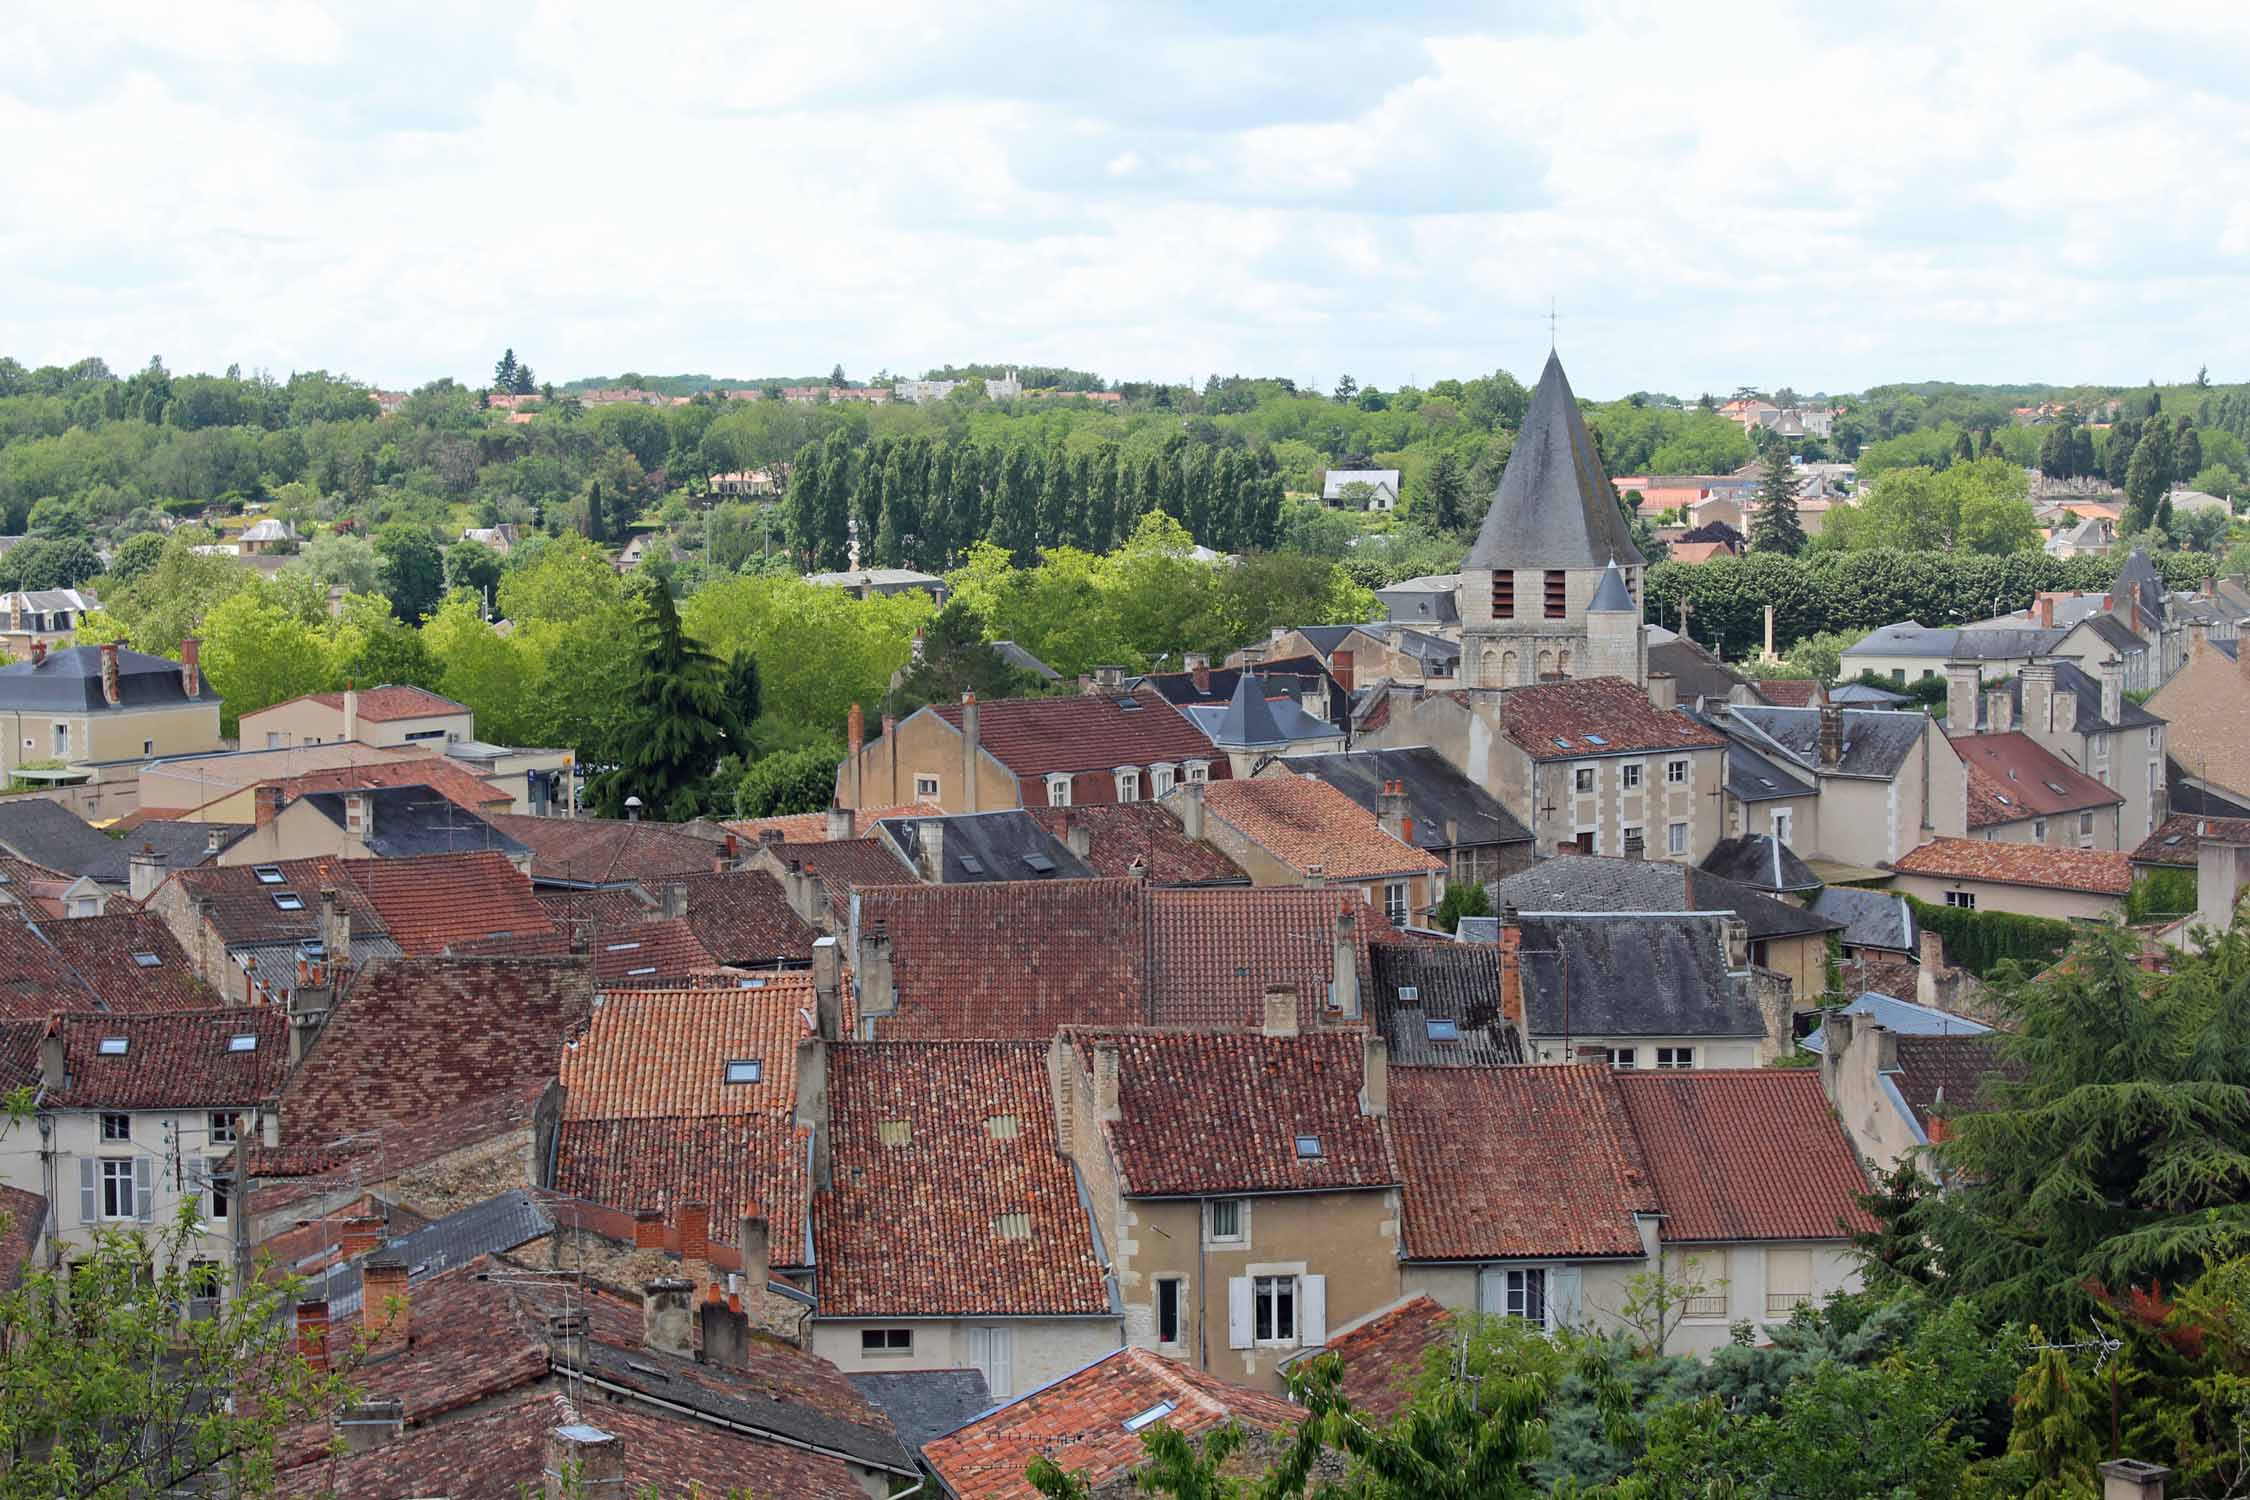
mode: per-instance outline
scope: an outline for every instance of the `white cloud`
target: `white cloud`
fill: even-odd
[[[2250,374],[2250,332],[2208,310],[2241,301],[2250,256],[2250,110],[2232,85],[2250,66],[2234,4],[1920,6],[1854,18],[1812,2],[1737,5],[1721,27],[1690,7],[1626,0],[1541,31],[1478,30],[1457,14],[1296,12],[1263,25],[1194,7],[832,4],[361,8],[238,0],[223,7],[25,8],[0,20],[0,345],[19,358],[334,367],[394,384],[481,370],[508,343],[551,375],[675,369],[744,376],[988,359],[1077,363],[1120,378],[1345,370],[1379,384],[1537,362],[1549,295],[1581,390],[1713,389],[1746,380],[1843,389],[1887,379],[2134,379],[2193,370]]]

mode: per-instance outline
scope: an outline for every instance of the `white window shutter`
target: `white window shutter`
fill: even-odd
[[[995,1328],[990,1331],[992,1368],[988,1376],[988,1387],[995,1401],[1013,1396],[1012,1367],[1012,1330],[1007,1328]]]
[[[1485,1267],[1478,1271],[1478,1312],[1485,1316],[1496,1317],[1505,1314],[1506,1271],[1497,1268]]]
[[[1555,1328],[1575,1328],[1581,1323],[1581,1271],[1575,1267],[1559,1267],[1548,1272],[1549,1315]]]
[[[154,1210],[153,1163],[149,1157],[144,1156],[134,1159],[134,1178],[136,1198],[136,1218],[145,1223],[153,1220]]]
[[[98,1222],[100,1218],[100,1204],[97,1161],[90,1157],[81,1157],[78,1162],[79,1170],[79,1188],[81,1200],[81,1222],[90,1225]]]
[[[1246,1277],[1233,1277],[1228,1285],[1229,1348],[1246,1349],[1252,1346],[1252,1281]]]
[[[968,1364],[986,1374],[989,1388],[991,1384],[991,1330],[983,1327],[972,1327],[967,1330],[968,1338]]]
[[[1324,1345],[1327,1339],[1326,1318],[1325,1275],[1306,1275],[1299,1278],[1300,1312],[1300,1344],[1308,1348]]]

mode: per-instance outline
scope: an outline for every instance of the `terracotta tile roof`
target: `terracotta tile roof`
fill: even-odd
[[[1112,1312],[1089,1218],[1055,1132],[1045,1045],[1034,1042],[848,1042],[829,1052],[833,1187],[817,1195],[812,1209],[823,1314],[831,1316],[1097,1315]]]
[[[1143,889],[1130,879],[879,887],[861,893],[862,933],[881,922],[890,940],[897,1013],[876,1020],[878,1035],[887,1038],[1049,1038],[1061,1024],[1128,1025],[1144,1020],[1147,983]]]
[[[1967,825],[1971,828],[1993,827],[2023,820],[2121,804],[2122,795],[2072,767],[2020,731],[1959,736],[1948,741],[1967,769]]]
[[[364,1132],[391,1132],[484,1100],[517,1099],[555,1079],[565,1036],[592,1013],[592,966],[584,959],[410,958],[372,962],[353,982],[289,1079],[283,1094],[284,1146],[308,1148]]]
[[[1323,1352],[1336,1355],[1342,1363],[1342,1390],[1362,1417],[1377,1423],[1387,1422],[1410,1403],[1430,1349],[1447,1342],[1456,1331],[1451,1313],[1427,1295],[1417,1293],[1330,1337]]]
[[[422,688],[408,685],[383,685],[357,691],[357,713],[362,720],[387,721],[472,712],[467,706]],[[315,702],[341,713],[344,707],[344,692],[336,691],[304,695],[288,702]]]
[[[1659,711],[1642,690],[1622,678],[1588,678],[1537,684],[1510,690],[1501,701],[1504,734],[1535,761],[1576,760],[1598,755],[1719,748],[1726,744],[1724,737],[1681,711]]]
[[[44,1196],[0,1183],[0,1296],[15,1290],[33,1259],[34,1253],[44,1234],[48,1216],[48,1205]]]
[[[1896,1036],[1898,1068],[1891,1075],[1900,1095],[1932,1141],[1944,1135],[1943,1121],[1976,1112],[1983,1104],[1985,1084],[1994,1079],[2020,1081],[2028,1075],[2024,1067],[2005,1056],[2005,1041],[1999,1033],[1989,1032],[1974,1035]]]
[[[288,1018],[276,1009],[256,1008],[121,1016],[79,1012],[56,1016],[48,1029],[63,1040],[67,1084],[47,1094],[49,1101],[61,1107],[122,1110],[204,1109],[228,1105],[252,1106],[275,1096],[288,1065]],[[235,1038],[252,1038],[249,1049],[235,1051]],[[122,1055],[103,1051],[121,1040],[125,1046]]]
[[[741,836],[750,846],[755,847],[765,832],[771,830],[779,831],[789,844],[827,842],[827,815],[824,811],[753,819],[725,820],[720,826]],[[855,814],[855,830],[865,830],[884,817],[921,815],[929,810],[924,804],[911,804],[859,809]]]
[[[1330,878],[1347,880],[1444,871],[1444,861],[1385,832],[1377,818],[1336,787],[1299,775],[1213,782],[1204,789],[1207,814],[1218,817],[1300,874],[1318,867]]]
[[[691,925],[683,918],[642,922],[624,927],[596,928],[590,935],[589,947],[598,984],[606,989],[613,986],[648,986],[715,967],[719,962],[700,943]]]
[[[1369,944],[1396,935],[1390,924],[1355,891],[1301,887],[1272,887],[1252,889],[1149,890],[1146,894],[1150,964],[1147,1016],[1154,1025],[1223,1030],[1263,1025],[1265,990],[1272,984],[1295,985],[1301,997],[1300,1027],[1306,1029],[1338,1017],[1328,1006],[1339,915],[1352,915],[1350,934],[1363,1006],[1373,982]]]
[[[571,930],[626,926],[660,917],[659,903],[635,884],[587,890],[535,887],[533,895],[557,926]]]
[[[2122,897],[2132,885],[2131,856],[2119,851],[2067,849],[2037,845],[1938,837],[1889,864],[1897,872],[1951,880],[1988,882]]]
[[[267,779],[253,785],[279,787],[287,800],[323,793],[422,785],[469,811],[486,814],[493,808],[511,805],[512,798],[445,757],[430,755],[415,758],[379,761]],[[240,789],[230,789],[225,796],[235,796]]]
[[[1766,1069],[1621,1072],[1614,1076],[1655,1186],[1662,1213],[1661,1237],[1669,1243],[1755,1240],[1834,1240],[1873,1224],[1856,1199],[1868,1189],[1858,1156],[1836,1119],[1815,1071]]]
[[[1246,884],[1250,878],[1230,858],[1209,843],[1189,839],[1177,820],[1153,803],[1095,804],[1069,808],[1033,807],[1026,809],[1049,833],[1068,844],[1072,829],[1084,830],[1087,851],[1080,856],[1103,878],[1128,877],[1136,860],[1144,866],[1147,881],[1155,885]]]
[[[531,875],[536,880],[601,885],[710,872],[722,851],[719,843],[660,824],[603,819],[549,817],[505,813],[487,817],[490,824],[532,850]]]
[[[354,936],[388,933],[386,924],[362,890],[344,874],[345,861],[327,856],[265,865],[205,866],[179,870],[172,877],[187,902],[208,901],[209,923],[214,934],[228,947],[293,940],[320,935],[322,888],[334,888]],[[296,897],[296,909],[286,910],[275,904],[277,894]],[[280,881],[269,885],[258,877],[259,869],[279,872]]]
[[[195,972],[188,956],[164,921],[147,911],[118,908],[113,901],[111,910],[100,916],[40,922],[38,931],[85,985],[99,1007],[115,1014],[209,1008],[218,1003],[218,995]]]
[[[848,918],[850,896],[857,888],[919,883],[918,878],[903,862],[895,845],[887,838],[869,837],[835,841],[760,845],[786,868],[794,861],[820,881],[824,901],[839,920]]]
[[[631,1210],[707,1201],[715,1226],[733,1226],[752,1206],[763,1210],[777,1264],[803,1262],[805,1180],[804,1135],[794,1127],[796,1046],[809,1032],[802,1015],[813,1004],[809,974],[770,975],[759,988],[612,992],[603,996],[583,1036],[562,1052],[561,1078],[566,1091],[555,1183],[559,1192]],[[756,1059],[762,1076],[755,1083],[726,1083],[726,1064]]]
[[[1081,1472],[1098,1494],[1119,1493],[1120,1477],[1140,1468],[1148,1456],[1140,1435],[1123,1424],[1168,1402],[1173,1408],[1159,1420],[1191,1439],[1232,1421],[1267,1437],[1293,1429],[1305,1414],[1279,1396],[1237,1387],[1144,1349],[1123,1349],[923,1446],[924,1457],[952,1494],[963,1500],[1035,1500],[1037,1492],[1023,1476],[1031,1457],[1045,1456],[1067,1472]]]
[[[1753,685],[1766,702],[1775,706],[1794,707],[1812,706],[1817,701],[1819,684],[1812,680],[1791,680],[1762,679],[1754,681]]]
[[[554,931],[553,923],[533,896],[530,881],[498,852],[417,856],[403,859],[339,861],[338,868],[364,895],[401,951],[411,957],[442,953],[450,943],[506,935],[520,936]]]
[[[684,886],[687,902],[685,919],[706,951],[722,964],[765,967],[779,963],[808,964],[816,932],[792,910],[780,882],[763,871],[739,870],[719,873],[709,871],[663,881],[663,886]]]
[[[1437,1261],[1532,1257],[1638,1257],[1643,1247],[1632,1215],[1655,1209],[1657,1197],[1610,1069],[1576,1065],[1537,1065],[1497,1069],[1403,1068],[1392,1070],[1390,1094],[1393,1128],[1403,1169],[1402,1254],[1411,1260]]]
[[[79,977],[55,947],[44,939],[40,929],[12,917],[0,917],[0,1017],[38,1019],[58,1010],[89,1009],[100,1004],[90,987]]]
[[[2184,867],[2191,870],[2197,866],[2200,841],[2206,837],[2250,846],[2250,819],[2210,817],[2191,814],[2174,814],[2161,822],[2129,856],[2133,863]]]
[[[536,1142],[535,1126],[553,1081],[549,1076],[513,1084],[494,1094],[479,1094],[458,1105],[383,1124],[369,1134],[295,1140],[275,1149],[251,1144],[243,1154],[254,1183],[247,1202],[251,1213],[260,1214],[339,1190],[359,1191],[383,1184],[447,1156],[514,1136],[527,1154]],[[522,1185],[524,1156],[500,1160],[484,1180],[473,1172],[454,1176],[454,1188],[473,1190],[483,1181],[488,1192]]]
[[[1126,696],[1078,695],[1051,698],[998,700],[980,704],[979,735],[982,746],[1020,779],[1036,779],[1052,773],[1105,771],[1121,765],[1147,766],[1158,762],[1211,761],[1213,777],[1227,776],[1227,762],[1193,723],[1154,691]],[[949,702],[924,709],[958,730],[963,726],[963,705]]]
[[[1072,1032],[1082,1066],[1092,1069],[1099,1051],[1114,1046],[1119,1057],[1120,1118],[1102,1125],[1126,1196],[1169,1197],[1274,1192],[1314,1192],[1385,1187],[1400,1181],[1384,1117],[1361,1112],[1365,1041],[1358,1031],[1275,1037],[1248,1033]],[[1309,1138],[1317,1155],[1303,1155],[1298,1145]]]

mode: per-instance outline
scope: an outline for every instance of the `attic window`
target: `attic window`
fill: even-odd
[[[2050,791],[2058,795],[2067,795],[2067,788],[2050,781],[2043,783]]]
[[[726,1062],[723,1081],[728,1084],[750,1084],[762,1081],[762,1059],[737,1059]]]
[[[135,952],[131,956],[133,962],[139,967],[148,968],[159,966],[161,961],[158,955],[152,952]]]
[[[1031,1236],[1030,1218],[1027,1212],[1001,1214],[994,1221],[994,1231],[997,1237],[1006,1240],[1029,1240]]]
[[[1135,698],[1128,696],[1119,700],[1118,705],[1121,712],[1140,712],[1143,706],[1140,701]]]
[[[1555,737],[1553,743],[1559,748],[1567,749],[1571,747],[1571,741],[1565,737]]]
[[[270,885],[283,883],[284,877],[279,867],[271,865],[253,866],[253,873],[259,883]]]
[[[1053,873],[1057,867],[1054,861],[1044,854],[1036,852],[1023,856],[1023,863],[1036,873],[1043,875]]]
[[[1322,1156],[1321,1140],[1317,1135],[1297,1135],[1295,1139],[1295,1149],[1298,1159],[1316,1159]]]
[[[301,897],[292,892],[275,892],[272,898],[276,907],[280,910],[293,912],[304,910],[304,903]]]
[[[964,854],[960,858],[960,864],[967,873],[974,875],[983,874],[985,869],[977,856]]]
[[[1760,785],[1767,788],[1773,788],[1776,784],[1772,779],[1760,776],[1756,778]]]
[[[2011,800],[2008,796],[2003,793],[1995,793],[1994,794],[1995,799],[2000,805],[2007,806],[2012,805]]]
[[[98,1054],[105,1056],[125,1056],[128,1050],[128,1039],[124,1037],[102,1037],[98,1043]]]
[[[1449,1042],[1459,1040],[1460,1036],[1458,1025],[1454,1019],[1430,1019],[1427,1023],[1428,1040],[1435,1042]]]
[[[2178,847],[2182,842],[2182,836],[2176,835],[2165,838],[2162,842],[2164,847]]]
[[[1173,1412],[1176,1408],[1176,1402],[1165,1400],[1126,1419],[1122,1425],[1124,1430],[1130,1433],[1136,1433]]]
[[[256,1051],[257,1045],[257,1036],[253,1033],[232,1034],[229,1039],[228,1048],[229,1053],[243,1053]]]

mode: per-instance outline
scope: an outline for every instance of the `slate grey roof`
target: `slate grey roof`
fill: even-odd
[[[1900,893],[1828,885],[1812,900],[1811,909],[1817,914],[1844,924],[1841,940],[1846,947],[1870,947],[1912,953],[1918,946],[1918,932],[1911,908]]]
[[[1494,944],[1458,943],[1370,944],[1372,979],[1367,1008],[1369,1021],[1386,1041],[1392,1065],[1491,1066],[1524,1062],[1520,1035],[1500,1010],[1498,949]]]
[[[205,676],[198,697],[187,697],[179,662],[127,649],[119,649],[119,704],[112,708],[103,695],[100,646],[75,646],[48,652],[43,660],[17,662],[0,668],[0,710],[99,712],[222,702]]]
[[[971,1368],[847,1374],[855,1388],[890,1419],[901,1441],[918,1456],[924,1443],[961,1427],[993,1406],[987,1381],[981,1371]]]
[[[1522,913],[1521,961],[1527,1028],[1533,1037],[1614,1035],[1619,1036],[1743,1037],[1765,1035],[1765,1024],[1747,985],[1726,969],[1721,918],[1715,914]]]
[[[377,1249],[400,1257],[408,1266],[410,1284],[488,1254],[506,1251],[554,1232],[555,1222],[528,1190],[514,1189],[445,1216],[408,1233],[387,1239]],[[302,1296],[327,1298],[331,1317],[340,1323],[357,1318],[362,1305],[361,1261],[339,1263],[310,1278]]]
[[[1262,750],[1285,753],[1289,747],[1306,741],[1333,740],[1342,733],[1336,726],[1305,712],[1294,699],[1269,700],[1267,706],[1280,733],[1280,739],[1256,744],[1233,745],[1218,738],[1230,711],[1227,705],[1209,703],[1183,705],[1179,711],[1217,746],[1231,749]]]
[[[514,859],[528,858],[532,852],[524,844],[425,785],[402,785],[347,792],[310,793],[301,798],[339,829],[346,828],[346,797],[359,796],[371,799],[372,829],[365,841],[372,856],[379,858],[399,858],[427,854],[493,850]]]
[[[1878,707],[1884,708],[1901,706],[1913,702],[1909,695],[1893,692],[1860,682],[1848,682],[1831,689],[1828,695],[1830,702],[1838,706]]]
[[[1954,645],[1955,659],[1983,661],[2038,657],[2052,653],[2069,632],[2067,627],[2019,627],[1965,629],[1958,632]]]
[[[1178,708],[1202,704],[1223,705],[1232,699],[1241,675],[1248,670],[1258,678],[1270,702],[1276,695],[1287,694],[1301,703],[1307,695],[1318,695],[1328,704],[1327,719],[1336,724],[1350,711],[1351,695],[1340,686],[1318,658],[1309,654],[1259,663],[1253,668],[1210,667],[1204,676],[1207,687],[1199,688],[1192,672],[1170,672],[1147,675],[1138,679]]]
[[[2149,643],[2134,633],[2124,622],[2105,612],[2091,616],[2084,621],[2088,629],[2114,650],[2127,655],[2147,650]]]
[[[1533,393],[1496,492],[1462,570],[1489,571],[1505,568],[1596,568],[1613,561],[1629,565],[1644,563],[1618,505],[1616,492],[1602,466],[1558,358],[1552,351]]]
[[[2144,549],[2135,548],[2122,564],[2113,593],[2122,594],[2130,589],[2137,591],[2140,608],[2161,623],[2167,616],[2169,590]]]
[[[245,969],[249,986],[261,985],[277,1000],[293,991],[297,983],[297,963],[301,950],[301,940],[288,940],[229,947],[227,956]],[[402,958],[404,953],[388,935],[371,933],[355,925],[351,945],[351,966],[357,971],[376,960]]]
[[[1745,685],[1746,679],[1726,666],[1706,648],[1692,639],[1666,632],[1669,639],[1659,641],[1652,630],[1648,648],[1648,673],[1669,675],[1673,679],[1677,701],[1683,706],[1691,706],[1701,699],[1726,700],[1737,687]]]
[[[1050,879],[1090,879],[1098,874],[1024,810],[1012,809],[974,814],[892,817],[878,821],[868,836],[885,838],[918,873],[921,868],[921,849],[926,830],[942,824],[943,885]]]
[[[1432,575],[1401,581],[1373,590],[1384,604],[1392,622],[1407,624],[1442,624],[1458,622],[1459,574],[1449,575]]]
[[[1211,736],[1216,745],[1251,748],[1287,743],[1288,738],[1277,722],[1263,689],[1252,674],[1245,673],[1239,677],[1227,708]]]
[[[2129,697],[2120,697],[2120,719],[2114,724],[2102,718],[2102,687],[2099,680],[2067,659],[2053,662],[2055,693],[2070,692],[2075,694],[2075,734],[2096,734],[2122,728],[2153,727],[2167,722]],[[2016,724],[2022,724],[2022,682],[2019,675],[2008,684]],[[1977,700],[1980,728],[1989,715],[1984,694],[1980,693]]]
[[[1640,614],[1639,608],[1634,602],[1624,582],[1623,576],[1613,562],[1606,570],[1588,607],[1588,612]]]
[[[1923,627],[1919,622],[1909,620],[1880,627],[1840,653],[1844,658],[1860,655],[1881,656],[1924,656],[1951,659],[1955,643],[1962,632],[1952,629]]]
[[[1368,812],[1377,812],[1382,782],[1395,779],[1404,782],[1416,847],[1435,850],[1464,846],[1528,842],[1534,836],[1506,807],[1432,747],[1416,746],[1351,752],[1288,756],[1277,763],[1293,772],[1311,775],[1343,792]]]
[[[1843,734],[1842,754],[1836,766],[1822,768],[1827,774],[1891,780],[1919,746],[1930,720],[1918,711],[1841,709]],[[1819,766],[1820,709],[1813,707],[1734,706],[1727,710],[1729,716],[1753,731],[1752,743],[1762,736],[1769,756],[1778,751],[1804,771]]]
[[[140,825],[120,840],[111,840],[121,846],[127,858],[146,849],[154,853],[167,869],[189,868],[205,863],[212,857],[211,839],[217,835],[220,852],[251,831],[253,825],[153,819]],[[118,876],[118,883],[124,883],[129,874],[129,865],[126,873]]]
[[[1388,638],[1393,647],[1403,654],[1417,658],[1427,666],[1432,662],[1450,663],[1456,667],[1462,656],[1462,648],[1458,642],[1403,626],[1395,626],[1388,631]]]
[[[1795,937],[1841,929],[1841,924],[1728,879],[1669,862],[1586,855],[1552,857],[1486,887],[1495,909],[1511,904],[1523,911],[1572,912],[1670,912],[1733,913],[1744,921],[1753,940]]]
[[[1018,669],[1030,672],[1048,682],[1059,681],[1061,674],[1029,651],[1011,640],[999,640],[991,643],[992,648],[1009,665]]]
[[[1967,1017],[1870,991],[1833,1013],[1856,1017],[1866,1017],[1892,1033],[1904,1036],[1969,1036],[1990,1034],[1994,1028]],[[1805,1051],[1818,1055],[1825,1053],[1825,1027],[1824,1023],[1798,1042]]]
[[[1803,893],[1819,889],[1823,883],[1800,858],[1770,833],[1752,833],[1722,839],[1698,866],[1703,872],[1771,893]]]
[[[21,858],[71,876],[87,876],[101,883],[122,887],[128,883],[130,852],[140,845],[107,836],[57,802],[37,797],[15,797],[0,800],[0,846]]]

